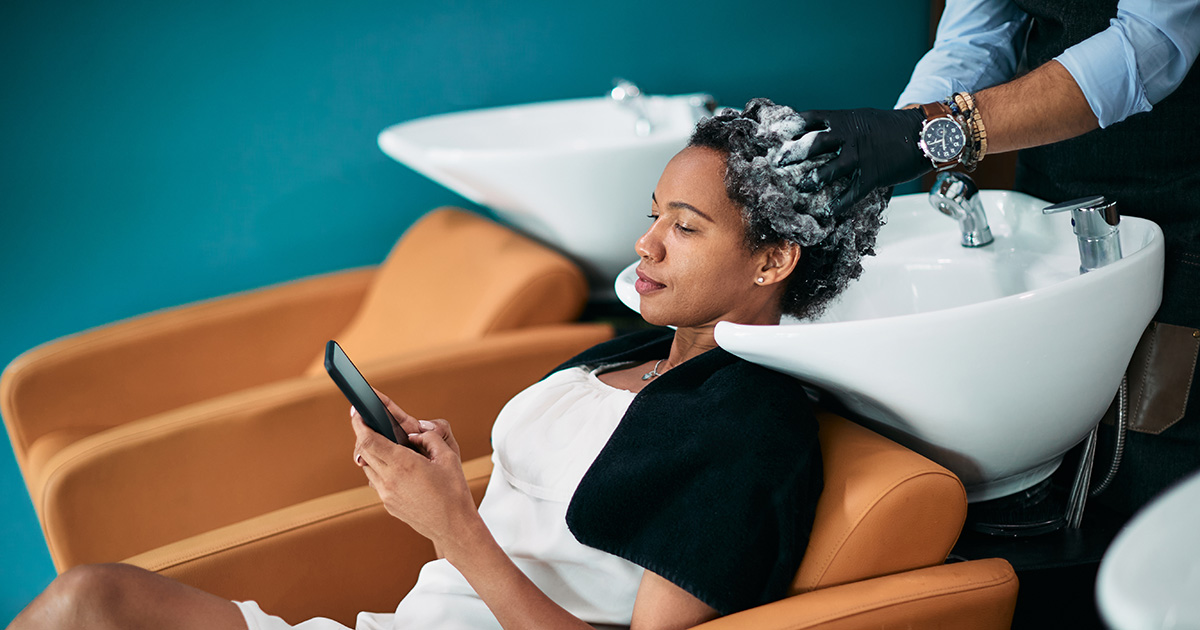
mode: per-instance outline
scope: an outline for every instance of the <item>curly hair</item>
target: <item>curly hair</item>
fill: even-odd
[[[823,313],[828,304],[862,273],[862,256],[873,255],[876,236],[883,222],[882,213],[890,197],[890,189],[876,189],[848,209],[834,214],[830,205],[847,188],[844,180],[821,186],[815,184],[816,169],[833,157],[829,154],[808,159],[808,151],[818,130],[806,130],[804,120],[792,109],[762,98],[751,100],[742,112],[726,108],[699,123],[687,146],[711,148],[726,154],[725,190],[730,199],[741,206],[746,225],[747,246],[753,250],[790,241],[801,246],[801,256],[782,296],[781,312],[800,318],[814,318]]]

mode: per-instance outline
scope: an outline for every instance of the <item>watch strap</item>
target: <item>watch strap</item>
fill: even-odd
[[[920,105],[919,107],[927,121],[942,117],[954,117],[953,113],[949,105],[944,102],[934,102]]]

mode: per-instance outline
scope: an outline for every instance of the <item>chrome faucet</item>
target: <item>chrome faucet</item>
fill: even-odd
[[[994,241],[981,201],[978,196],[978,188],[968,175],[956,172],[945,172],[938,175],[929,196],[930,204],[944,214],[957,220],[962,234],[961,243],[963,247],[983,247]]]
[[[1097,195],[1064,202],[1043,208],[1043,214],[1071,211],[1072,225],[1077,238],[1080,257],[1080,273],[1085,273],[1116,261],[1122,258],[1119,236],[1119,227],[1120,217],[1115,201],[1110,201],[1106,197]]]
[[[641,90],[638,86],[626,80],[618,78],[614,80],[614,86],[610,92],[610,98],[617,103],[632,110],[637,117],[635,124],[635,133],[639,136],[647,136],[652,132],[653,128]]]
[[[718,106],[716,100],[711,94],[703,93],[697,93],[688,96],[688,103],[692,110],[694,122],[698,122],[703,119],[712,116]]]
[[[618,78],[614,80],[614,86],[609,94],[609,98],[618,104],[631,110],[636,115],[635,132],[638,136],[648,136],[653,132],[655,124],[650,115],[646,97],[637,85],[624,79]],[[706,93],[695,93],[672,98],[686,98],[694,123],[710,116],[715,112],[717,105],[715,98],[711,95]]]

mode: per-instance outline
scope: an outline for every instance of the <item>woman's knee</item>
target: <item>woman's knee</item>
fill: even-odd
[[[119,627],[130,607],[130,603],[138,600],[138,590],[147,584],[154,574],[132,566],[115,564],[98,564],[75,567],[62,574],[53,581],[44,594],[43,612],[60,623],[60,627]]]

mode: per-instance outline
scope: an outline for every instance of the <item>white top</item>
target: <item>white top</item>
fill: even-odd
[[[579,543],[566,527],[565,514],[576,487],[617,426],[636,394],[602,383],[590,369],[572,368],[555,373],[512,398],[498,416],[492,432],[494,470],[479,511],[492,534],[513,561],[543,592],[574,615],[592,624],[628,626],[644,569],[625,560]],[[437,628],[441,630],[497,628],[501,627],[461,574],[444,559],[425,564],[415,585],[393,614],[360,613],[356,626],[358,630]],[[239,604],[251,630],[294,627],[265,614],[253,602]],[[296,626],[310,630],[345,628],[327,619],[315,619]]]

